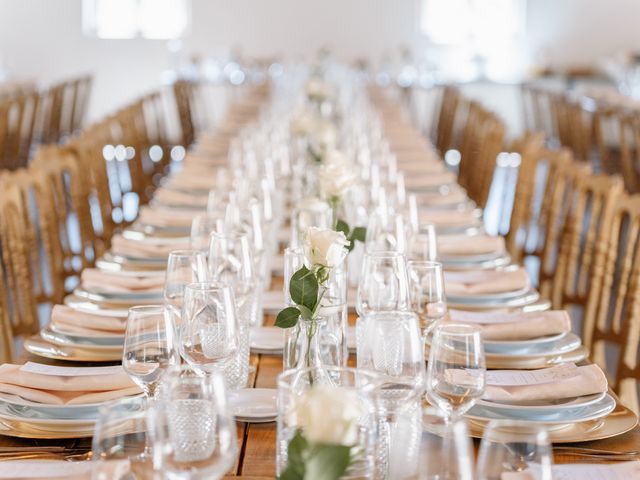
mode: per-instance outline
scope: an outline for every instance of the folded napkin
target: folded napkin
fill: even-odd
[[[154,193],[154,202],[157,202],[168,205],[191,206],[199,206],[205,209],[208,201],[208,195],[202,195],[204,194],[186,192],[164,188],[159,188]]]
[[[635,460],[610,464],[597,464],[593,463],[575,464],[561,464],[552,466],[552,474],[554,479],[589,480],[619,480],[626,479],[631,480],[640,478],[640,461]],[[502,473],[500,480],[542,480],[543,476],[539,464],[530,464],[528,469],[520,472],[506,472]]]
[[[126,238],[117,233],[112,239],[111,251],[114,255],[118,255],[141,258],[167,258],[170,252],[175,250],[190,249],[189,242],[181,241],[176,241],[173,239],[169,242],[157,242],[145,240],[135,240]]]
[[[96,292],[121,293],[149,293],[163,291],[165,272],[131,272],[109,271],[102,270],[95,268],[88,268],[82,271],[81,278],[81,283],[82,287],[88,290]]]
[[[523,268],[519,268],[512,270],[481,270],[453,272],[449,271],[445,271],[445,290],[447,295],[456,296],[467,296],[493,294],[510,292],[525,289],[531,286],[527,272]]]
[[[437,240],[438,242],[438,253],[445,257],[466,256],[488,254],[501,254],[505,252],[505,242],[503,237],[499,236],[479,235],[470,237],[466,235],[439,235]]]
[[[483,341],[510,341],[525,340],[563,333],[571,332],[571,322],[568,313],[563,310],[536,312],[505,312],[501,313],[491,312],[475,312],[453,310],[449,311],[449,320],[456,323],[467,323],[477,325],[481,328]]]
[[[74,309],[66,305],[54,305],[51,314],[51,324],[59,331],[74,333],[97,332],[101,332],[107,334],[124,334],[126,327],[126,318],[120,317],[99,315],[82,312]]]
[[[420,208],[418,214],[420,224],[427,223],[432,223],[437,227],[444,228],[467,227],[480,226],[480,221],[473,210],[446,210],[438,209]]]
[[[161,208],[157,207],[153,208],[148,206],[143,206],[140,208],[138,220],[143,223],[146,224],[159,227],[175,227],[190,228],[193,218],[200,213],[199,211],[168,208]]]
[[[547,374],[553,370],[557,371],[566,365],[531,371],[512,371],[494,370],[492,374],[503,375],[514,378],[514,384],[491,385],[490,377],[488,377],[483,400],[505,403],[518,402],[531,402],[564,399],[606,392],[608,388],[608,383],[604,372],[595,364],[585,366],[575,367],[574,374],[569,376]],[[549,381],[532,381],[528,384],[516,384],[522,374],[549,375]]]
[[[45,404],[58,405],[70,405],[96,403],[115,399],[141,392],[123,369],[111,369],[113,373],[82,375],[61,375],[30,372],[21,370],[23,366],[14,364],[2,364],[0,368],[0,392],[9,394],[18,395],[26,400]]]
[[[458,187],[452,186],[452,188],[448,188],[441,192],[423,192],[415,194],[418,207],[441,206],[450,206],[460,204],[468,200],[466,192],[462,189]]]
[[[419,190],[423,188],[431,188],[438,187],[442,185],[448,185],[453,183],[456,181],[456,177],[454,173],[446,170],[441,172],[430,172],[422,174],[412,174],[405,177],[405,187],[409,190]]]
[[[0,480],[25,480],[44,479],[51,480],[55,479],[74,480],[90,480],[96,469],[96,462],[85,461],[49,460],[9,460],[0,462]],[[102,460],[100,464],[100,478],[118,479],[127,478],[127,474],[131,469],[129,460]]]

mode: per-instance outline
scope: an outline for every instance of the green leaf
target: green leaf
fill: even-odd
[[[301,316],[305,319],[310,320],[313,316],[313,312],[303,305],[298,305],[297,307],[300,312]]]
[[[338,219],[336,223],[336,231],[341,232],[343,232],[346,237],[350,236],[349,235],[349,225],[345,222],[342,220]]]
[[[292,275],[289,286],[291,298],[296,304],[306,306],[309,310],[313,311],[316,305],[318,298],[318,284],[317,280],[312,272],[304,266]]]
[[[350,235],[350,239],[352,240],[356,240],[361,242],[364,243],[366,238],[366,228],[364,227],[355,227],[351,233]]]
[[[304,454],[308,447],[308,443],[299,430],[290,441],[287,450],[288,461],[287,466],[283,473],[280,475],[280,479],[285,480],[302,480],[305,475],[305,465]]]
[[[350,463],[350,447],[335,445],[316,445],[313,449],[306,463],[305,480],[337,480],[344,474]]]
[[[278,313],[275,323],[276,326],[282,328],[288,328],[292,327],[296,325],[301,314],[300,310],[295,307],[287,307]]]

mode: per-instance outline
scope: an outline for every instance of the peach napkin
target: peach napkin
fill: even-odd
[[[163,291],[165,272],[130,272],[108,271],[102,270],[95,268],[87,268],[82,271],[81,278],[81,284],[86,290],[114,293],[149,293]]]
[[[8,460],[0,463],[0,480],[33,480],[37,479],[58,480],[90,480],[95,469],[97,464],[90,461],[44,460]],[[117,479],[128,478],[127,473],[132,469],[129,460],[104,460],[99,463],[101,478]]]
[[[488,254],[501,254],[505,252],[505,242],[503,237],[499,236],[479,235],[470,237],[466,235],[441,235],[437,237],[438,247],[438,254],[445,257],[454,256],[466,256]]]
[[[438,187],[442,185],[448,185],[454,183],[456,180],[456,176],[453,172],[447,171],[440,172],[433,172],[421,174],[413,174],[405,176],[405,187],[409,190],[419,190],[425,188],[429,188]]]
[[[568,332],[572,329],[569,314],[563,310],[557,310],[538,312],[504,312],[500,313],[490,312],[475,312],[453,310],[449,311],[449,320],[456,323],[467,323],[479,325],[482,331],[482,339],[489,341],[525,340]]]
[[[51,315],[51,324],[61,331],[80,333],[89,332],[101,332],[107,334],[123,334],[126,328],[126,318],[121,317],[97,315],[78,311],[66,305],[54,305]]]
[[[140,390],[123,370],[117,373],[72,376],[54,375],[22,371],[21,365],[11,364],[2,364],[0,368],[0,392],[16,395],[28,400],[40,403],[55,405],[65,405],[96,403],[110,400],[134,394],[140,393]]]
[[[146,224],[159,227],[180,227],[188,229],[190,228],[194,217],[198,215],[200,212],[196,210],[190,210],[166,208],[154,208],[147,206],[143,206],[140,208],[138,220],[143,223]]]
[[[467,195],[464,190],[457,186],[451,186],[442,191],[434,192],[426,192],[416,193],[416,200],[418,207],[440,206],[460,204],[467,200]]]
[[[606,376],[599,366],[592,364],[591,365],[576,367],[576,375],[569,377],[547,382],[521,385],[493,385],[487,384],[483,398],[485,400],[504,403],[530,401],[539,401],[563,399],[606,392],[608,387]],[[542,369],[542,371],[550,369]]]
[[[135,240],[126,238],[119,234],[115,234],[112,239],[111,252],[115,255],[143,258],[167,258],[170,252],[174,250],[189,249],[190,246],[188,241],[178,241],[171,239],[167,242],[159,242],[151,240]]]
[[[521,267],[514,270],[482,270],[453,272],[449,271],[445,272],[445,290],[447,295],[458,296],[467,296],[493,294],[509,292],[525,289],[531,286],[527,272]]]
[[[473,210],[465,210],[461,211],[457,210],[447,210],[437,209],[421,208],[418,213],[419,220],[420,224],[427,223],[432,223],[437,227],[444,228],[467,227],[475,227],[480,226],[481,222]]]

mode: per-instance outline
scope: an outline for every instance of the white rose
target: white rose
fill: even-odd
[[[302,111],[293,118],[290,123],[290,129],[293,134],[301,136],[306,135],[314,128],[315,119],[313,115],[307,111]]]
[[[317,78],[311,78],[307,83],[305,89],[307,96],[311,99],[322,101],[330,97],[332,93],[332,89],[330,85],[323,81]]]
[[[356,177],[350,163],[342,153],[336,150],[333,150],[327,153],[324,163],[318,168],[318,179],[321,192],[325,199],[329,199],[333,197],[342,197],[347,190],[356,183]]]
[[[296,405],[296,412],[298,424],[302,429],[307,440],[312,443],[352,446],[356,443],[358,436],[358,420],[363,414],[358,397],[355,391],[332,386],[312,386],[300,399]]]
[[[337,135],[335,127],[333,124],[327,121],[318,121],[310,135],[310,144],[312,149],[318,154],[323,156],[329,151],[334,149],[337,142]]]
[[[322,265],[329,268],[335,267],[341,264],[349,251],[344,247],[349,247],[349,242],[346,238],[343,232],[339,232],[329,229],[320,229],[316,227],[310,227],[307,232],[305,239],[304,249],[306,257],[311,264]]]

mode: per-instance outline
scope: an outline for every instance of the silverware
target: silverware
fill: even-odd
[[[586,447],[553,446],[553,451],[558,451],[575,454],[583,453],[584,454],[616,455],[620,455],[635,456],[640,455],[640,450],[628,451],[611,450],[607,449],[601,449]]]

